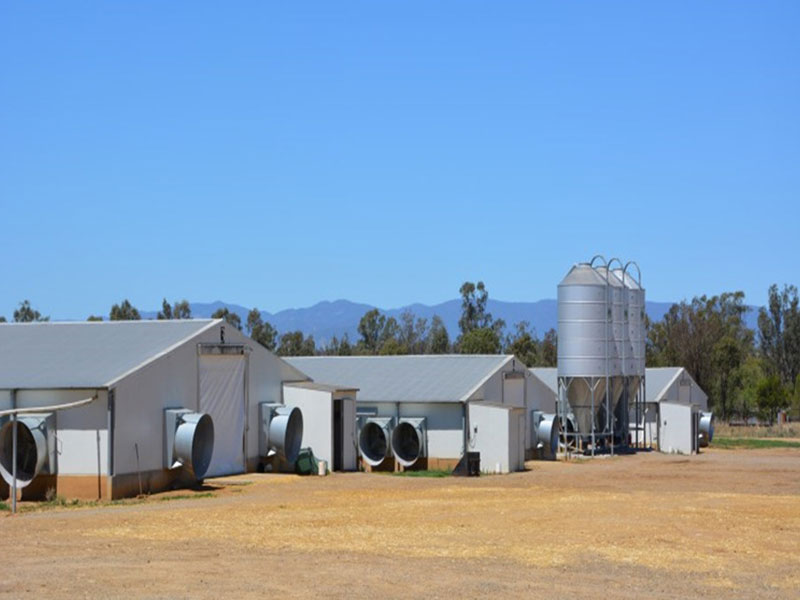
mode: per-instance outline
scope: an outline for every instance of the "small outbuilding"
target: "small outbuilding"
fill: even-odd
[[[170,488],[199,478],[255,471],[265,452],[299,447],[300,417],[283,407],[283,382],[307,380],[307,376],[221,320],[187,320],[0,324],[0,416],[0,470],[6,483],[13,481],[12,438],[13,426],[9,409],[26,409],[18,415],[17,483],[27,497],[40,497],[49,491],[69,497],[116,498]],[[273,435],[265,451],[264,439]]]
[[[289,363],[316,381],[333,382],[344,388],[357,388],[358,446],[362,466],[376,469],[409,468],[453,469],[468,450],[480,452],[482,470],[506,472],[524,469],[526,449],[532,445],[530,409],[540,407],[526,366],[513,356],[497,355],[423,355],[413,356],[301,357],[286,359]]]
[[[697,451],[697,443],[692,444],[690,439],[702,438],[702,427],[698,434],[696,421],[699,417],[691,415],[708,412],[708,397],[684,367],[658,367],[646,369],[645,388],[645,413],[640,422],[646,440],[653,440],[664,452],[674,452],[689,453]],[[543,388],[536,387],[548,394],[548,401],[556,402],[558,393],[557,368],[531,368],[530,372]],[[664,413],[671,415],[668,422],[669,431],[663,431]],[[635,426],[635,418],[631,410],[630,420],[631,428]]]
[[[353,471],[357,469],[356,404],[357,388],[342,387],[308,381],[284,383],[284,400],[286,404],[300,409],[304,417],[303,446],[311,448],[316,458],[326,461],[328,469],[332,471]]]

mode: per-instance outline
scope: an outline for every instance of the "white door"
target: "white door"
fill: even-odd
[[[342,428],[343,432],[342,439],[342,466],[343,470],[356,470],[357,462],[357,455],[356,446],[357,442],[356,435],[356,415],[355,400],[348,398],[342,399]]]
[[[244,440],[245,420],[245,375],[246,357],[242,355],[199,355],[199,408],[201,412],[209,414],[213,420],[214,430],[214,446],[211,462],[206,477],[212,477],[245,472]]]

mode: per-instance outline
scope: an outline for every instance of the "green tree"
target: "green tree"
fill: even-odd
[[[7,321],[5,317],[4,316],[0,316],[0,323],[6,323]]]
[[[438,315],[434,315],[432,319],[430,328],[428,334],[425,348],[425,352],[429,354],[446,354],[450,352],[450,344],[449,335],[442,319]]]
[[[377,354],[382,340],[386,319],[384,315],[382,315],[378,309],[372,309],[364,314],[359,322],[358,331],[361,336],[361,340],[359,341],[359,345],[363,351],[368,354]]]
[[[648,349],[647,356],[650,366],[684,366],[700,387],[708,392],[713,406],[726,418],[730,407],[730,392],[735,386],[735,373],[745,359],[752,351],[754,333],[744,324],[744,315],[747,310],[742,292],[733,292],[711,297],[695,297],[691,303],[684,302],[672,305],[662,320],[651,324],[648,331]]]
[[[348,356],[352,355],[352,349],[347,332],[345,333],[340,341],[336,336],[333,336],[331,340],[325,347],[322,353],[328,356]]]
[[[400,325],[398,341],[401,346],[405,347],[407,354],[424,354],[426,348],[427,326],[427,319],[423,318],[416,318],[413,312],[406,310],[400,316]]]
[[[552,328],[547,331],[541,344],[541,362],[539,366],[548,367],[557,367],[557,333],[555,329]]]
[[[384,346],[388,344],[386,351],[391,353],[406,352],[399,340],[401,333],[400,325],[394,317],[387,318],[377,309],[372,309],[364,314],[359,322],[358,329],[361,339],[357,346],[358,353],[372,355],[379,354]]]
[[[788,407],[788,395],[785,388],[777,375],[771,375],[761,380],[756,389],[756,400],[760,418],[763,420],[768,421],[771,426],[774,422],[778,411]]]
[[[241,331],[242,327],[241,319],[239,315],[235,313],[230,311],[227,307],[223,307],[216,310],[211,316],[212,319],[223,319],[230,325]]]
[[[263,321],[260,311],[254,307],[248,314],[246,324],[248,334],[252,339],[271,351],[275,351],[277,346],[277,330],[268,322]]]
[[[475,329],[491,327],[492,323],[492,315],[487,312],[488,297],[488,293],[483,282],[480,281],[475,284],[471,282],[465,282],[461,287],[459,291],[462,299],[462,313],[458,324],[462,335],[463,335]]]
[[[90,315],[87,317],[87,321],[92,322],[98,322],[103,321],[103,317],[102,316],[94,315]]]
[[[40,312],[32,308],[28,299],[20,302],[19,308],[14,311],[13,316],[14,322],[21,323],[47,321],[49,321],[49,316],[42,316]]]
[[[408,353],[407,347],[402,344],[395,338],[391,337],[386,340],[381,346],[379,352],[380,355],[403,355]]]
[[[185,299],[180,301],[176,301],[172,307],[165,297],[162,301],[162,309],[157,315],[157,320],[182,319],[191,319],[191,310],[189,302]]]
[[[191,308],[188,300],[184,299],[183,300],[175,302],[172,311],[174,319],[191,319]]]
[[[494,320],[492,316],[487,310],[489,294],[483,282],[481,280],[476,284],[466,281],[459,290],[462,298],[462,312],[459,322],[460,335],[456,343],[459,353],[499,353],[501,348],[501,335],[506,323],[501,319]],[[494,334],[481,333],[470,335],[467,343],[467,335],[480,330],[489,330]],[[492,352],[487,349],[497,347],[497,352]],[[496,343],[492,341],[496,339]]]
[[[462,335],[459,342],[459,352],[463,354],[499,354],[501,351],[501,343],[499,334],[494,329],[487,327],[480,327],[482,328],[473,329]]]
[[[738,369],[737,379],[738,384],[733,391],[732,411],[745,423],[758,412],[757,393],[758,384],[766,377],[762,364],[762,360],[756,356],[749,356]]]
[[[140,313],[136,308],[132,306],[129,300],[125,299],[119,304],[114,304],[110,311],[109,320],[113,321],[130,320],[140,320]]]
[[[172,308],[168,301],[163,297],[162,304],[162,310],[158,312],[157,317],[158,320],[169,320],[173,318],[172,313]]]
[[[746,347],[731,335],[726,335],[714,344],[712,351],[712,376],[722,420],[728,420],[730,416],[732,396],[739,385],[740,369],[746,357]]]
[[[503,352],[507,354],[513,354],[528,367],[532,367],[538,364],[539,360],[539,344],[534,331],[533,333],[529,328],[530,324],[526,320],[516,323],[514,332],[506,336],[505,344]]]
[[[778,376],[783,385],[793,387],[800,373],[800,314],[797,287],[786,284],[780,292],[776,284],[769,287],[767,307],[760,308],[758,318],[759,348],[766,361],[770,371]]]
[[[306,338],[300,330],[281,334],[279,345],[277,349],[277,354],[281,356],[311,356],[317,353],[313,336],[310,335]]]

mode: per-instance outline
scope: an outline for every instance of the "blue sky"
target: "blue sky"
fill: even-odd
[[[484,279],[492,297],[509,301],[555,297],[556,285],[571,264],[599,252],[640,262],[649,299],[665,301],[741,288],[751,303],[763,303],[770,283],[799,283],[800,167],[800,2],[328,2],[303,3],[71,2],[0,4],[0,314],[8,317],[23,297],[54,318],[82,318],[126,297],[143,310],[156,308],[163,296],[201,301],[220,299],[272,311],[341,297],[391,308],[412,302],[434,303],[455,297],[462,281]]]

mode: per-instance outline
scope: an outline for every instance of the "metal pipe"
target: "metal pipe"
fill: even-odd
[[[88,404],[98,399],[97,393],[93,396],[83,400],[63,404],[46,406],[21,408],[14,408],[0,411],[0,417],[10,415],[44,412],[48,412],[68,409]]]
[[[12,513],[16,515],[17,509],[17,430],[18,424],[17,417],[17,413],[13,411],[12,416]],[[11,398],[12,406],[16,407],[16,390],[11,390]]]

